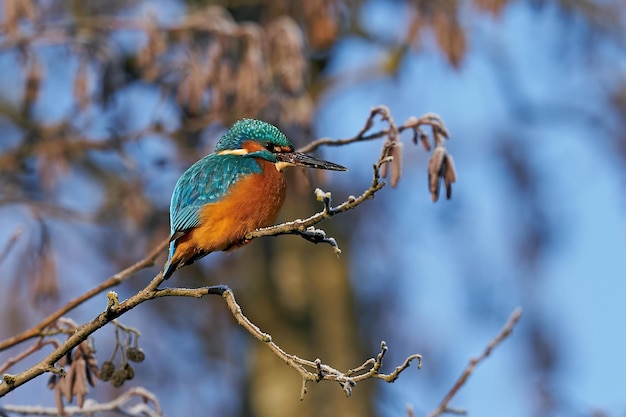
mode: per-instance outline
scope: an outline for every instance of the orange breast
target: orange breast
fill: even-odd
[[[199,252],[209,252],[229,249],[239,245],[247,233],[261,227],[266,227],[273,224],[284,201],[285,195],[285,181],[282,173],[275,168],[274,164],[264,160],[258,160],[262,167],[262,173],[249,175],[235,183],[221,201],[205,205],[200,212],[200,225],[183,236],[179,240],[174,258],[183,260],[188,259]]]

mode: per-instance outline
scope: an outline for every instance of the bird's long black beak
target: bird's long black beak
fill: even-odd
[[[301,166],[312,168],[340,171],[347,171],[346,167],[302,153],[296,152],[282,152],[276,154],[278,161],[285,163],[286,165]]]

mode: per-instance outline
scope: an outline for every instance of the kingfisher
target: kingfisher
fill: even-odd
[[[170,206],[170,220],[171,230],[169,255],[163,271],[163,278],[168,279],[174,271],[199,259],[214,251],[228,251],[246,243],[245,236],[253,230],[273,224],[284,201],[286,188],[283,169],[290,166],[301,166],[319,169],[346,171],[345,167],[302,153],[294,151],[294,146],[278,128],[268,123],[252,119],[242,119],[235,123],[218,141],[214,152],[201,159],[184,172],[175,185]]]

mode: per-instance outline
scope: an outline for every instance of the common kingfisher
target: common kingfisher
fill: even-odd
[[[346,171],[345,167],[294,151],[294,146],[278,128],[268,123],[251,119],[244,119],[235,123],[218,141],[214,152],[201,159],[184,172],[175,185],[170,206],[170,217],[171,231],[169,255],[163,271],[163,279],[168,279],[176,269],[189,264],[214,251],[226,251],[244,244],[246,234],[258,228],[270,226],[275,220],[284,201],[286,188],[283,168],[290,166],[301,166],[329,170]]]

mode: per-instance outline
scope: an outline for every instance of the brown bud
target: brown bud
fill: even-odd
[[[420,132],[419,138],[422,145],[426,151],[430,151],[432,149],[428,140],[428,136],[424,132]]]
[[[305,25],[307,32],[308,43],[313,50],[328,50],[335,42],[339,34],[339,14],[337,8],[334,4],[336,2],[325,0],[309,0],[302,3],[304,11]]]
[[[269,61],[271,70],[274,78],[279,86],[286,91],[293,94],[302,92],[304,85],[307,68],[307,63],[303,56],[304,46],[304,41],[300,27],[297,22],[290,17],[283,16],[273,20],[266,25],[266,37]]]
[[[392,188],[395,188],[397,185],[401,176],[402,170],[402,152],[403,146],[401,142],[394,142],[391,148],[389,153],[393,158],[390,164],[390,170],[391,174],[390,179],[390,184]]]
[[[87,363],[85,359],[81,357],[76,360],[72,366],[75,367],[74,375],[71,394],[76,397],[78,407],[83,407],[84,399],[88,392],[87,383],[87,376],[86,371]]]
[[[4,21],[5,19],[6,32],[11,35],[16,35],[19,31],[19,20],[24,18],[25,19],[34,20],[36,16],[36,10],[31,0],[4,0]]]
[[[428,174],[429,188],[433,202],[437,201],[439,196],[439,191],[441,179],[444,179],[446,187],[446,194],[449,199],[451,195],[451,184],[456,181],[456,176],[453,163],[444,146],[437,146],[429,160],[428,169]]]
[[[74,97],[77,103],[80,110],[84,110],[88,107],[90,100],[88,85],[88,67],[86,59],[82,59],[79,64],[76,74],[74,78],[73,91]]]
[[[259,25],[252,23],[246,23],[241,25],[239,31],[242,42],[245,46],[239,64],[236,74],[236,87],[234,108],[239,112],[249,114],[257,110],[262,106],[262,100],[265,98],[263,93],[269,81],[269,72],[262,49],[262,45],[261,41],[263,32]]]
[[[127,380],[132,380],[134,377],[135,376],[135,372],[132,366],[128,363],[126,363],[123,367],[122,369],[124,370],[126,377]]]
[[[99,376],[102,381],[109,381],[112,377],[112,376],[115,371],[115,365],[110,361],[105,361],[102,365]]]
[[[26,78],[26,82],[24,88],[23,97],[23,101],[25,106],[30,106],[36,101],[40,91],[41,82],[43,77],[43,70],[41,66],[37,60],[33,59],[30,65]]]
[[[53,374],[49,377],[48,381],[47,386],[49,389],[54,389],[56,385],[57,381],[59,377],[55,374]]]
[[[495,17],[500,15],[503,8],[507,3],[506,0],[474,0],[473,4],[474,4],[477,9],[489,12]]]
[[[447,154],[447,159],[445,172],[443,177],[446,188],[446,195],[447,199],[451,198],[452,191],[451,184],[456,182],[456,173],[454,164],[452,156],[449,154]]]
[[[179,104],[186,107],[191,114],[198,114],[201,109],[207,83],[207,74],[205,68],[205,64],[197,54],[190,54],[189,61],[186,63],[185,74],[178,87],[176,99]]]
[[[70,368],[64,376],[60,378],[57,384],[57,389],[60,393],[65,399],[67,403],[72,401],[72,388],[74,377],[74,370],[71,366]]]
[[[131,347],[127,350],[126,354],[129,361],[136,362],[143,362],[145,359],[145,354],[142,349],[135,347]]]
[[[163,33],[160,29],[155,15],[151,12],[145,30],[147,41],[144,47],[138,52],[138,65],[143,68],[152,67],[155,62],[167,49],[167,45],[165,37]]]
[[[441,51],[445,53],[450,64],[457,69],[459,68],[467,49],[467,42],[465,38],[465,34],[459,23],[456,14],[440,11],[434,14],[432,21],[432,26],[436,41]]]
[[[390,156],[391,156],[391,148],[395,145],[393,144],[395,143],[388,140],[383,144],[383,154],[381,158],[384,159]],[[381,165],[380,170],[380,175],[383,179],[387,177],[388,170],[388,166],[391,162],[386,162]]]
[[[126,370],[122,369],[117,369],[119,370],[114,371],[111,377],[111,384],[115,387],[121,387],[127,378],[127,375]]]

